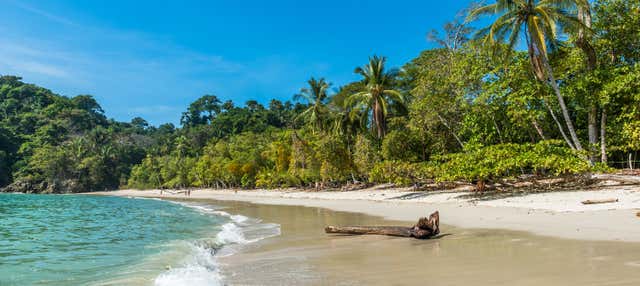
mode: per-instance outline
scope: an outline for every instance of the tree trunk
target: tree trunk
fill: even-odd
[[[588,1],[585,5],[587,6],[582,6],[578,7],[578,15],[577,13],[578,20],[585,26],[579,28],[576,44],[585,54],[587,58],[587,70],[594,70],[597,64],[597,59],[596,52],[594,48],[591,44],[588,38],[588,33],[585,29],[591,29],[592,25],[592,17]]]
[[[607,155],[606,132],[606,128],[607,116],[606,111],[603,107],[602,111],[600,133],[600,137],[601,143],[600,141],[601,162],[605,163],[606,164],[608,160]]]
[[[598,136],[597,117],[598,109],[596,104],[592,103],[589,110],[588,115],[588,126],[589,148],[589,154],[591,162],[597,162],[597,154],[596,147],[598,143]]]
[[[546,106],[555,122],[557,125],[562,136],[566,142],[570,147],[570,148],[575,150],[575,148],[571,141],[566,134],[562,125],[558,119],[555,113],[551,107],[547,102],[543,100],[544,105]]]
[[[384,115],[384,111],[378,99],[377,98],[374,102],[373,111],[373,118],[375,127],[376,127],[378,139],[382,139],[384,136],[385,131],[384,126],[385,122]]]
[[[532,121],[532,123],[535,129],[538,134],[542,139],[542,140],[546,140],[546,138],[542,129],[539,125],[536,118],[533,118]]]
[[[492,121],[498,135],[500,142],[500,143],[504,143],[504,141],[502,135],[502,134],[497,123],[494,116],[493,118],[492,116]]]
[[[552,88],[556,96],[564,118],[566,126],[573,142],[573,146],[578,150],[582,152],[583,148],[579,140],[573,124],[567,107],[556,80],[553,74],[553,71],[546,53],[544,53],[542,48],[545,43],[541,43],[537,37],[530,37],[533,41],[530,47],[530,54],[538,55],[537,59],[539,60],[542,67],[546,73],[546,77]],[[536,68],[534,65],[534,69]]]
[[[357,235],[372,234],[405,237],[411,237],[411,228],[410,227],[392,226],[332,226],[328,226],[324,229],[326,233],[346,234]]]
[[[437,114],[437,116],[443,125],[451,132],[455,139],[462,148],[464,149],[464,144],[454,131],[442,116],[439,115],[441,114]]]
[[[363,235],[367,234],[395,236],[402,237],[412,237],[420,239],[424,239],[432,237],[439,234],[439,213],[437,210],[427,218],[420,218],[417,223],[417,224],[412,227],[392,226],[346,226],[342,227],[336,226],[329,226],[325,227],[325,233],[336,234]]]
[[[567,107],[556,80],[553,74],[553,72],[549,63],[545,56],[543,60],[543,64],[544,64],[548,74],[549,81],[553,89],[558,100],[559,105],[562,111],[563,116],[575,148],[579,151],[584,150],[578,137],[573,124]]]
[[[589,40],[588,33],[585,29],[590,29],[592,25],[592,18],[589,3],[585,1],[584,5],[579,5],[577,14],[578,20],[584,25],[579,28],[576,44],[585,54],[587,59],[586,62],[586,67],[589,72],[595,69],[597,64],[597,59],[596,52]],[[597,116],[598,108],[594,99],[591,99],[591,105],[588,112],[588,119],[589,155],[591,163],[597,160],[597,155],[596,147],[598,143]]]

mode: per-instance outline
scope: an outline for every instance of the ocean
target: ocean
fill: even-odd
[[[265,238],[280,235],[280,227],[276,224],[264,223],[257,219],[227,213],[221,208],[208,204],[192,202],[174,202],[155,199],[147,199],[78,195],[50,195],[0,194],[0,285],[190,285],[225,285],[217,258],[232,255],[249,245]]]

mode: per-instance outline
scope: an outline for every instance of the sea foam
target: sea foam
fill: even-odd
[[[222,285],[222,278],[220,274],[216,260],[211,250],[202,246],[192,245],[193,251],[187,262],[181,267],[168,270],[157,277],[154,284],[158,286],[177,286],[186,285],[191,286],[218,285]]]
[[[208,285],[223,285],[223,278],[221,274],[216,259],[218,257],[233,255],[235,253],[245,245],[251,244],[266,238],[280,235],[280,227],[278,224],[264,223],[257,219],[251,218],[241,215],[233,215],[220,210],[213,206],[196,204],[181,202],[173,202],[185,206],[194,209],[204,214],[213,215],[227,218],[230,220],[220,226],[220,231],[216,234],[214,239],[210,241],[191,243],[192,247],[191,254],[186,258],[184,263],[179,267],[168,270],[156,277],[155,281],[155,285],[159,286],[170,285],[187,285],[191,286]]]

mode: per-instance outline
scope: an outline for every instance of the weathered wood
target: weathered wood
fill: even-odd
[[[436,211],[427,218],[420,218],[417,223],[417,224],[412,227],[392,226],[329,226],[325,227],[325,232],[332,234],[366,235],[368,234],[379,235],[384,235],[402,237],[412,237],[420,239],[425,239],[433,236],[439,234],[439,212]]]
[[[404,237],[411,237],[411,227],[393,226],[333,226],[328,226],[324,229],[326,233],[346,234],[357,235],[371,234]]]
[[[588,200],[582,201],[582,204],[588,205],[589,204],[597,204],[610,203],[614,203],[620,201],[616,198],[613,198],[609,199],[602,199]]]

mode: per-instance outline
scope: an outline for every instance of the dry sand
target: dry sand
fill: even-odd
[[[314,192],[294,190],[193,190],[189,199],[211,199],[225,201],[242,201],[260,204],[304,206],[324,208],[336,211],[356,212],[371,215],[380,216],[386,219],[406,222],[410,224],[416,221],[418,217],[427,215],[433,211],[439,210],[441,215],[441,223],[463,228],[500,229],[531,232],[540,235],[583,240],[594,240],[640,242],[640,218],[635,215],[640,209],[640,188],[636,186],[610,188],[594,191],[558,192],[535,194],[491,200],[475,200],[461,197],[470,194],[465,192],[441,192],[437,193],[413,192],[409,189],[387,188],[380,186],[371,189],[343,192]],[[121,190],[97,194],[121,196],[179,198],[185,198],[185,194],[172,191],[146,190]],[[584,199],[618,198],[619,202],[606,204],[582,205]]]
[[[515,285],[524,286],[553,285],[640,285],[639,243],[567,240],[504,230],[464,229],[443,225],[443,236],[439,239],[421,240],[380,236],[354,236],[328,235],[323,232],[323,227],[328,224],[395,225],[407,222],[385,220],[379,217],[350,212],[337,212],[322,208],[258,204],[242,202],[202,200],[193,203],[210,203],[223,207],[226,212],[241,214],[280,224],[282,235],[264,240],[238,253],[220,259],[226,283],[230,285],[477,285]]]

